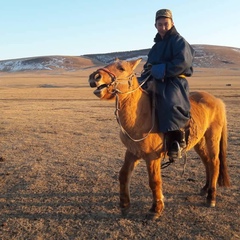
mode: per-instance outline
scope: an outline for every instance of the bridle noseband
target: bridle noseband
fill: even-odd
[[[111,81],[108,85],[107,83],[106,86],[108,89],[110,86],[114,86],[114,88],[111,94],[125,94],[133,92],[139,88],[139,87],[133,90],[125,92],[123,92],[117,88],[118,84],[128,84],[129,88],[132,86],[132,82],[133,78],[135,75],[135,73],[133,72],[128,76],[125,78],[119,78],[113,73],[106,68],[101,68],[97,70],[97,74],[98,73],[101,71],[103,71],[109,75],[111,79]]]
[[[115,74],[110,71],[106,68],[101,68],[96,71],[98,74],[100,71],[101,70],[107,73],[108,73],[111,78],[111,83],[110,84],[114,82],[117,78]]]

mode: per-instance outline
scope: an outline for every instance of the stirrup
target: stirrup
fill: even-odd
[[[182,139],[179,144],[180,148],[184,149],[185,147],[186,149],[187,144],[186,146],[186,142],[185,139]]]
[[[185,136],[186,138],[185,134],[185,130],[183,129],[178,130],[180,131],[180,139],[179,144],[182,149],[186,148],[187,144],[186,143]]]
[[[168,150],[168,154],[169,158],[173,159],[177,159],[182,158],[181,152],[181,148],[179,143],[176,141],[174,141],[171,145],[171,147],[169,151]]]

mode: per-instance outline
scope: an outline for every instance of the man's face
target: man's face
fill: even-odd
[[[164,37],[167,31],[171,29],[174,24],[172,20],[173,19],[167,18],[160,18],[156,21],[155,26],[157,28],[158,32],[162,38]]]

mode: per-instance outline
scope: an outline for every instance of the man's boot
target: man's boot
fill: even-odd
[[[168,132],[167,135],[167,139],[168,145],[167,143],[168,149],[168,154],[169,158],[175,159],[179,158],[183,158],[182,157],[181,153],[182,149],[186,148],[185,131],[183,130],[175,130],[177,131]]]
[[[181,152],[181,148],[178,141],[173,141],[170,146],[168,150],[168,154],[166,155],[170,156],[168,157],[174,160],[175,159],[182,158]]]
[[[186,142],[185,138],[186,138],[185,134],[185,130],[181,129],[180,131],[179,129],[179,133],[180,139],[179,144],[182,149],[186,148]]]

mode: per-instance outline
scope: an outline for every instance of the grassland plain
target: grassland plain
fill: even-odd
[[[95,68],[91,67],[74,72],[54,71],[44,72],[0,73],[0,239],[115,239],[219,239],[233,240],[240,239],[240,190],[239,186],[240,166],[240,124],[239,120],[240,90],[240,73],[239,69],[196,68],[194,77],[188,79],[191,91],[202,90],[207,91],[224,100],[227,109],[228,127],[228,162],[232,188],[218,188],[217,204],[215,208],[204,207],[205,199],[198,194],[205,180],[204,168],[199,158],[193,151],[189,152],[185,174],[181,176],[184,162],[180,161],[162,171],[165,200],[165,208],[160,220],[147,223],[144,218],[151,204],[151,195],[144,161],[139,165],[134,173],[131,184],[132,207],[129,216],[125,218],[121,216],[118,207],[118,173],[122,164],[125,150],[118,137],[119,128],[114,115],[115,106],[113,102],[101,101],[95,97],[88,85],[88,76]]]

